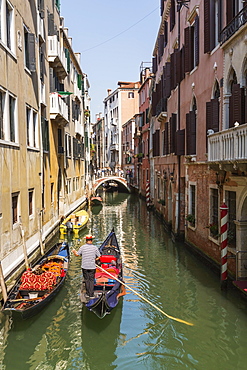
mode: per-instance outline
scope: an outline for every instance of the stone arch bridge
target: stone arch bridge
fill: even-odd
[[[121,190],[126,192],[131,192],[129,187],[125,178],[116,176],[108,176],[106,177],[98,178],[94,180],[93,185],[93,192],[96,193],[98,188],[103,185],[103,183],[112,181],[116,182]]]

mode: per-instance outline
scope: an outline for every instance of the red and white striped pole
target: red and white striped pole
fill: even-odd
[[[223,203],[220,208],[220,218],[221,222],[220,226],[221,242],[221,288],[225,288],[227,283],[227,255],[228,237],[227,233],[228,225],[228,209],[227,204]]]
[[[146,201],[147,207],[150,207],[150,184],[148,179],[146,182]]]

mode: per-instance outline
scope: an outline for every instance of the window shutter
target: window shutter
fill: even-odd
[[[206,132],[210,129],[212,129],[212,101],[208,102],[206,102]]]
[[[190,147],[190,115],[188,112],[186,115],[186,154],[189,155],[191,150]]]
[[[160,9],[160,15],[162,16],[164,9],[164,0],[161,0]]]
[[[227,0],[226,3],[226,18],[227,24],[229,24],[233,18],[234,16],[234,10],[233,8],[235,4],[235,1],[233,0]]]
[[[194,111],[191,111],[190,114],[190,143],[191,153],[189,154],[193,155],[196,154],[196,115]]]
[[[233,111],[234,113],[233,104],[233,95],[231,95],[229,99],[229,126],[228,124],[229,128],[234,127],[234,116]]]
[[[177,119],[177,115],[173,113],[172,114],[170,125],[170,153],[174,153],[175,151],[175,141],[176,129]]]
[[[240,85],[238,84],[234,84],[233,87],[232,91],[233,101],[233,125],[236,121],[240,123],[238,124],[242,124],[245,122],[244,115],[244,101],[245,97],[244,93],[244,88],[240,88]]]
[[[199,19],[198,14],[195,19],[195,24],[194,28],[195,34],[195,65],[198,66],[199,64],[199,31],[200,33],[199,26]]]
[[[73,99],[72,101],[72,120],[75,120],[76,118],[76,103]]]
[[[172,31],[175,25],[175,1],[173,0],[171,0],[170,15],[170,31]]]
[[[219,102],[218,98],[216,98],[211,100],[212,106],[212,129],[215,131],[213,132],[218,132],[219,130]]]
[[[27,34],[28,42],[28,58],[29,70],[32,72],[36,72],[36,66],[35,49],[35,35],[31,33],[29,33]]]
[[[168,124],[170,123],[166,122],[165,123],[165,129],[164,142],[165,140],[164,145],[164,153],[165,155],[169,154],[169,143],[168,136],[169,138],[168,134],[169,134],[168,128]]]
[[[50,87],[50,92],[54,92],[55,90],[55,79],[54,75],[53,68],[50,67],[49,70],[50,79],[49,77]]]
[[[157,71],[157,56],[156,56],[152,58],[152,68],[154,75]]]
[[[182,77],[181,64],[181,54],[179,50],[176,50],[175,53],[175,60],[176,76],[176,85],[181,82],[182,78],[181,75]]]
[[[191,64],[190,47],[190,36],[191,32],[190,31],[190,27],[186,27],[184,31],[185,33],[184,38],[185,36],[185,73],[191,71]]]
[[[165,97],[168,98],[171,94],[171,63],[169,62],[167,63],[166,64],[166,80],[165,93]]]
[[[208,53],[211,51],[210,44],[210,29],[211,25],[210,18],[210,0],[204,0],[204,53]]]
[[[184,155],[185,153],[185,129],[176,131],[175,138],[176,138],[175,145],[175,155]]]
[[[53,13],[49,13],[48,16],[48,36],[52,36],[55,35],[54,19],[54,15]]]
[[[185,52],[184,54],[185,49],[184,46],[183,46],[180,51],[180,83],[185,77],[185,57],[184,59]]]
[[[168,24],[166,20],[164,23],[164,46],[165,48],[168,42]]]
[[[176,73],[174,72],[176,72],[175,67],[175,57],[173,52],[170,57],[171,63],[171,71],[170,69],[171,75],[171,90],[175,89],[175,77]]]

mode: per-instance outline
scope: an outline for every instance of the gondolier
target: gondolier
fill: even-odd
[[[86,244],[82,245],[77,252],[74,248],[72,251],[75,256],[82,256],[82,261],[81,268],[82,266],[83,277],[85,282],[86,292],[86,298],[90,299],[94,298],[94,289],[95,265],[95,261],[97,261],[101,255],[97,246],[93,245],[92,242],[94,236],[90,235],[86,235],[85,240],[86,238]]]

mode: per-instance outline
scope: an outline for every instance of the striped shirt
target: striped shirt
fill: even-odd
[[[82,256],[82,260],[81,267],[84,269],[95,269],[95,259],[98,257],[100,257],[100,253],[98,247],[92,244],[83,244],[79,249],[77,253]]]

